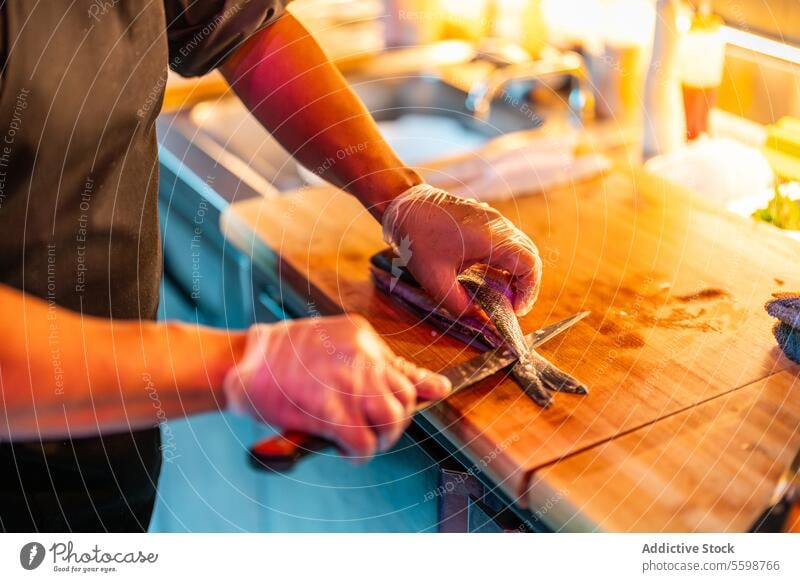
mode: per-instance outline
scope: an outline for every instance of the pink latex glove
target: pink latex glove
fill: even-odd
[[[419,283],[454,316],[476,311],[469,295],[457,281],[456,276],[473,264],[485,264],[508,272],[512,277],[513,305],[517,315],[524,315],[530,311],[538,295],[542,274],[542,264],[536,247],[532,241],[498,211],[484,203],[458,197],[426,184],[421,184],[408,189],[390,203],[382,217],[384,240],[393,246],[400,259]]]
[[[280,428],[305,432],[333,440],[349,455],[368,458],[377,450],[382,451],[391,447],[409,424],[412,409],[417,400],[437,399],[447,394],[451,385],[445,377],[425,371],[394,355],[368,322],[359,315],[303,319],[257,326],[250,329],[244,354],[239,363],[226,374],[224,386],[229,408]]]

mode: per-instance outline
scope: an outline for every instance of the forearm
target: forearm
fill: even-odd
[[[423,180],[416,172],[402,163],[381,135],[370,113],[304,27],[287,13],[275,23],[250,39],[222,66],[222,72],[236,93],[272,135],[303,165],[321,177],[355,195],[376,217],[380,217],[387,204],[401,192]]]
[[[80,436],[155,426],[165,420],[223,407],[222,377],[244,350],[244,335],[183,324],[104,319],[79,315],[0,285],[0,303],[6,315],[0,321],[0,337],[5,338],[0,347],[0,440],[46,437]]]

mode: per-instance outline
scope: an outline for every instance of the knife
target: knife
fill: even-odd
[[[791,531],[800,532],[800,448],[791,463],[782,473],[774,490],[768,507],[753,524],[750,532],[771,532],[775,533]]]
[[[251,447],[249,454],[251,462],[256,468],[282,472],[290,469],[300,460],[308,455],[336,446],[331,440],[297,431],[286,431],[281,434],[263,440]],[[467,361],[438,372],[450,380],[453,389],[443,399],[421,402],[412,410],[412,414],[434,407],[456,393],[496,373],[516,361],[516,357],[503,346],[493,350],[485,352]],[[590,311],[584,311],[528,334],[525,339],[532,350],[573,326],[588,315]]]

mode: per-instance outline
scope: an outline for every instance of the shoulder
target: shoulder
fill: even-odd
[[[170,67],[182,76],[200,76],[221,65],[234,50],[251,36],[277,19],[284,12],[287,0],[164,0],[170,55]]]

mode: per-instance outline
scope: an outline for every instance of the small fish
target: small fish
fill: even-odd
[[[502,272],[479,265],[469,269],[459,276],[459,281],[473,297],[489,318],[489,322],[468,314],[455,320],[446,310],[437,305],[405,270],[399,275],[392,275],[390,269],[392,255],[386,251],[373,255],[371,273],[375,285],[402,305],[442,331],[467,343],[487,349],[503,346],[520,359],[512,369],[512,373],[528,396],[542,407],[549,407],[553,398],[545,389],[581,394],[588,394],[586,387],[570,375],[560,370],[535,351],[528,348],[512,306],[509,277]]]
[[[484,265],[474,265],[459,275],[458,280],[467,290],[486,313],[497,329],[504,343],[519,360],[512,368],[512,373],[526,393],[540,406],[547,407],[552,403],[552,397],[545,387],[560,391],[587,395],[586,387],[568,374],[560,370],[536,352],[528,347],[513,308],[510,277],[501,271]]]

